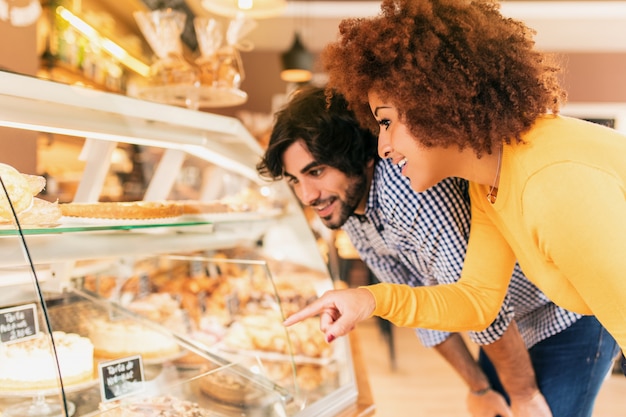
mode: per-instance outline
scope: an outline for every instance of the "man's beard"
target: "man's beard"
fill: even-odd
[[[320,218],[327,228],[335,230],[341,228],[359,205],[366,193],[366,187],[367,183],[365,175],[359,175],[357,176],[349,177],[350,182],[345,194],[345,198],[339,201],[339,217],[334,216],[335,211],[329,216]],[[313,206],[316,205],[314,201]]]

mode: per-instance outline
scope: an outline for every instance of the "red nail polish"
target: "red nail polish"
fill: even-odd
[[[331,334],[330,333],[327,337],[327,343],[331,343],[334,339],[335,341],[335,336]]]

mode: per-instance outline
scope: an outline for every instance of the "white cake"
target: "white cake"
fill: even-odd
[[[113,359],[140,354],[145,359],[161,359],[171,357],[179,353],[180,349],[177,343],[170,337],[148,327],[129,320],[111,321],[104,319],[95,319],[90,325],[90,331],[89,336],[94,345],[96,357]]]
[[[52,389],[58,387],[57,363],[52,353],[51,343],[47,335],[41,334],[38,337],[24,341],[6,344],[0,344],[0,390],[14,391]],[[93,346],[90,340],[77,334],[55,331],[53,333],[58,361],[64,385],[67,386],[87,382],[94,379]]]
[[[100,358],[107,358],[112,359],[139,354],[145,359],[157,360],[170,358],[179,354],[181,350],[175,339],[168,335],[131,319],[110,320],[106,318],[96,318],[90,322],[89,336],[95,348],[95,355]],[[152,294],[142,299],[131,303],[126,307],[132,311],[143,316],[164,327],[179,331],[184,330],[185,323],[183,313],[178,304],[169,294]]]

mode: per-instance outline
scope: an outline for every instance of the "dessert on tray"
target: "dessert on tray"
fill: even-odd
[[[41,333],[34,338],[12,343],[0,343],[0,390],[7,391],[26,391],[52,389],[59,387],[57,363],[54,357],[51,342],[47,335]],[[64,385],[68,386],[88,382],[94,379],[94,349],[90,340],[77,334],[55,331],[53,333],[58,361]]]
[[[103,316],[92,319],[89,328],[89,336],[93,343],[96,357],[112,359],[139,354],[145,359],[151,360],[170,359],[181,353],[181,347],[171,335],[154,329],[131,318],[120,317],[111,319],[110,317]],[[183,332],[186,326],[184,312],[179,308],[179,303],[168,294],[152,294],[139,300],[130,302],[127,309],[149,319],[165,328],[177,329]]]
[[[113,402],[100,405],[103,417],[215,417],[218,415],[204,408],[194,402],[179,399],[172,396],[156,396],[123,403]]]
[[[85,203],[60,203],[59,207],[63,216],[67,217],[84,218],[107,219],[128,219],[141,220],[176,217],[182,215],[182,207],[173,201],[133,201],[131,202],[107,202]]]

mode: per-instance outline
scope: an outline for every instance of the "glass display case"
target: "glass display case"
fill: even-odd
[[[355,404],[358,395],[349,340],[344,338],[327,345],[315,320],[288,329],[282,326],[282,319],[334,285],[301,208],[284,183],[263,184],[254,169],[262,149],[237,119],[179,108],[8,73],[0,72],[0,126],[82,139],[83,172],[69,202],[41,202],[39,176],[21,173],[32,201],[25,205],[12,195],[21,182],[0,169],[3,186],[0,192],[0,326],[0,411],[3,416],[299,416],[335,416]],[[184,211],[158,218],[102,218],[88,211],[82,216],[63,215],[48,223],[30,212],[74,205],[84,209],[103,206],[100,202],[115,149],[126,144],[159,151],[144,187],[141,202],[112,202],[124,207],[212,207],[207,211]],[[183,193],[176,188],[188,166],[202,167],[201,179]]]

